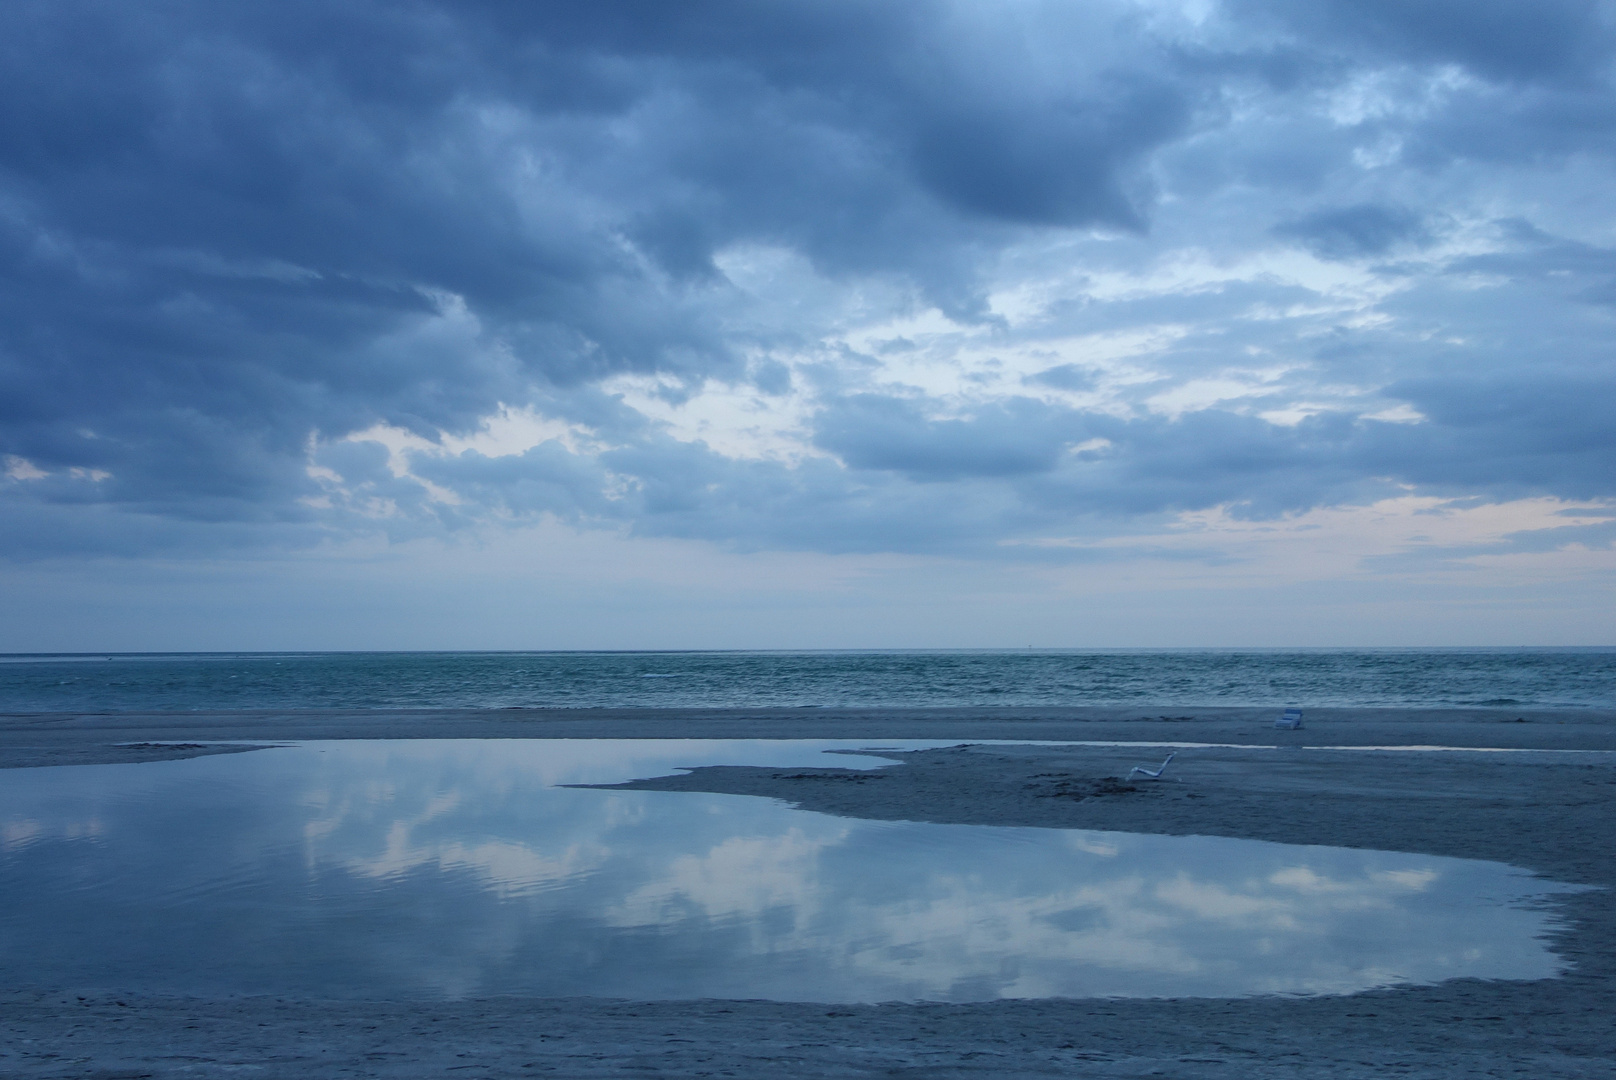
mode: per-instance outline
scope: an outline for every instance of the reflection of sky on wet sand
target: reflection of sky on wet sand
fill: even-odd
[[[764,998],[831,1001],[1069,996],[1218,996],[1260,993],[1341,993],[1396,981],[1428,982],[1459,976],[1542,978],[1560,969],[1540,940],[1547,916],[1530,902],[1557,887],[1495,863],[1224,839],[846,820],[794,810],[768,799],[697,794],[556,788],[560,783],[607,782],[707,763],[858,766],[881,762],[819,753],[847,742],[566,740],[324,743],[175,762],[12,771],[0,793],[0,971],[8,985],[91,986],[215,993],[447,996],[501,994]]]

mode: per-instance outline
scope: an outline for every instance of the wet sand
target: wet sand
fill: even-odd
[[[1166,756],[1152,747],[965,747],[905,754],[876,781],[839,770],[716,768],[638,782],[633,786],[771,796],[823,813],[873,818],[1231,836],[1499,860],[1596,889],[1556,901],[1565,920],[1553,945],[1573,966],[1563,978],[1532,981],[1463,981],[1329,998],[1009,1001],[969,1005],[828,1006],[761,1002],[617,1002],[588,999],[498,999],[435,1003],[203,1000],[82,991],[0,993],[0,1077],[668,1076],[1093,1077],[1613,1077],[1616,1067],[1616,752],[1616,714],[1603,711],[1310,710],[1301,732],[1272,730],[1273,710],[587,710],[384,713],[75,714],[0,717],[0,767],[142,760],[244,750],[243,743],[326,738],[846,737],[854,747],[903,738],[1228,743],[1234,747],[1180,749],[1163,782],[1124,782],[1128,768]],[[1305,748],[1418,745],[1509,747],[1546,753],[1413,752]]]

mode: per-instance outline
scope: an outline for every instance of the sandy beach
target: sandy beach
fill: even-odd
[[[1310,710],[1302,731],[1274,731],[1272,709],[555,710],[14,715],[0,718],[0,766],[11,768],[151,760],[244,750],[278,741],[348,738],[847,738],[852,746],[905,738],[958,740],[963,746],[898,755],[877,781],[850,782],[850,771],[716,768],[638,781],[630,786],[775,797],[823,813],[865,818],[1238,837],[1497,860],[1592,889],[1556,900],[1563,922],[1553,946],[1572,966],[1563,978],[1521,982],[1467,980],[1322,998],[1013,1001],[972,1004],[809,1005],[751,1001],[667,1002],[505,998],[434,1003],[165,998],[69,987],[0,995],[0,1077],[417,1076],[789,1076],[1606,1077],[1616,1075],[1616,715],[1608,711]],[[1130,767],[1165,753],[1136,746],[1000,746],[984,739],[1210,744],[1179,749],[1168,783],[1117,783]],[[1422,746],[1471,747],[1471,752],[1366,749]]]

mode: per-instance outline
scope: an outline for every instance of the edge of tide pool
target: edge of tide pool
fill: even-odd
[[[682,737],[1090,741],[1122,746],[982,746],[906,754],[881,785],[699,771],[645,782],[770,797],[840,816],[1216,835],[1481,858],[1518,865],[1556,880],[1597,887],[1555,901],[1565,920],[1550,940],[1573,968],[1563,977],[1526,982],[1467,980],[1319,998],[1010,1001],[957,1005],[818,1006],[763,1002],[617,1002],[595,999],[489,999],[426,1003],[164,998],[90,992],[0,992],[0,1073],[32,1080],[99,1072],[181,1077],[251,1069],[323,1080],[356,1073],[404,1080],[470,1064],[497,1075],[552,1070],[571,1076],[850,1075],[1132,1076],[1155,1072],[1215,1079],[1269,1075],[1337,1080],[1374,1076],[1530,1075],[1548,1080],[1606,1075],[1616,1052],[1616,864],[1609,838],[1616,819],[1616,766],[1609,754],[1301,752],[1303,746],[1616,751],[1616,716],[1609,710],[1307,710],[1308,728],[1275,736],[1272,710],[1173,709],[1190,721],[1142,717],[1143,710],[848,710],[546,711],[485,715],[445,709],[420,713],[68,714],[0,717],[0,765],[133,760],[113,743],[411,737],[657,737],[676,725]],[[1063,796],[1059,784],[1124,774],[1146,742],[1239,743],[1182,751],[1173,766],[1186,783],[1154,786],[1136,799]]]

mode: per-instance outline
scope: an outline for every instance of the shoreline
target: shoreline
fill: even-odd
[[[0,1077],[297,1075],[301,1077],[555,1074],[569,1076],[1097,1076],[1293,1077],[1610,1076],[1616,1059],[1616,854],[1616,714],[1608,710],[1308,710],[1301,731],[1273,730],[1274,709],[821,710],[445,710],[369,713],[348,711],[0,716],[0,767],[132,762],[323,738],[845,738],[854,743],[900,738],[1235,743],[1179,752],[1168,784],[1101,785],[1152,755],[1127,746],[971,746],[897,754],[881,785],[838,782],[839,769],[777,771],[718,766],[623,786],[777,797],[811,811],[852,817],[1211,835],[1493,859],[1591,889],[1555,900],[1565,920],[1550,941],[1574,967],[1560,978],[1532,981],[1461,980],[1320,998],[1061,999],[960,1004],[815,1005],[768,1002],[664,1002],[499,998],[439,1002],[200,999],[73,989],[0,992]],[[1326,746],[1504,746],[1543,754],[1413,753],[1305,749]]]
[[[1616,709],[1481,709],[1323,708],[1306,710],[1304,728],[1293,732],[1272,727],[1279,710],[1265,707],[1145,708],[1111,706],[1046,708],[1012,706],[943,708],[603,709],[242,710],[238,711],[0,713],[0,768],[158,760],[159,751],[119,749],[120,743],[256,743],[340,739],[477,738],[807,738],[1053,741],[1199,742],[1262,746],[1442,746],[1483,748],[1616,751]]]

